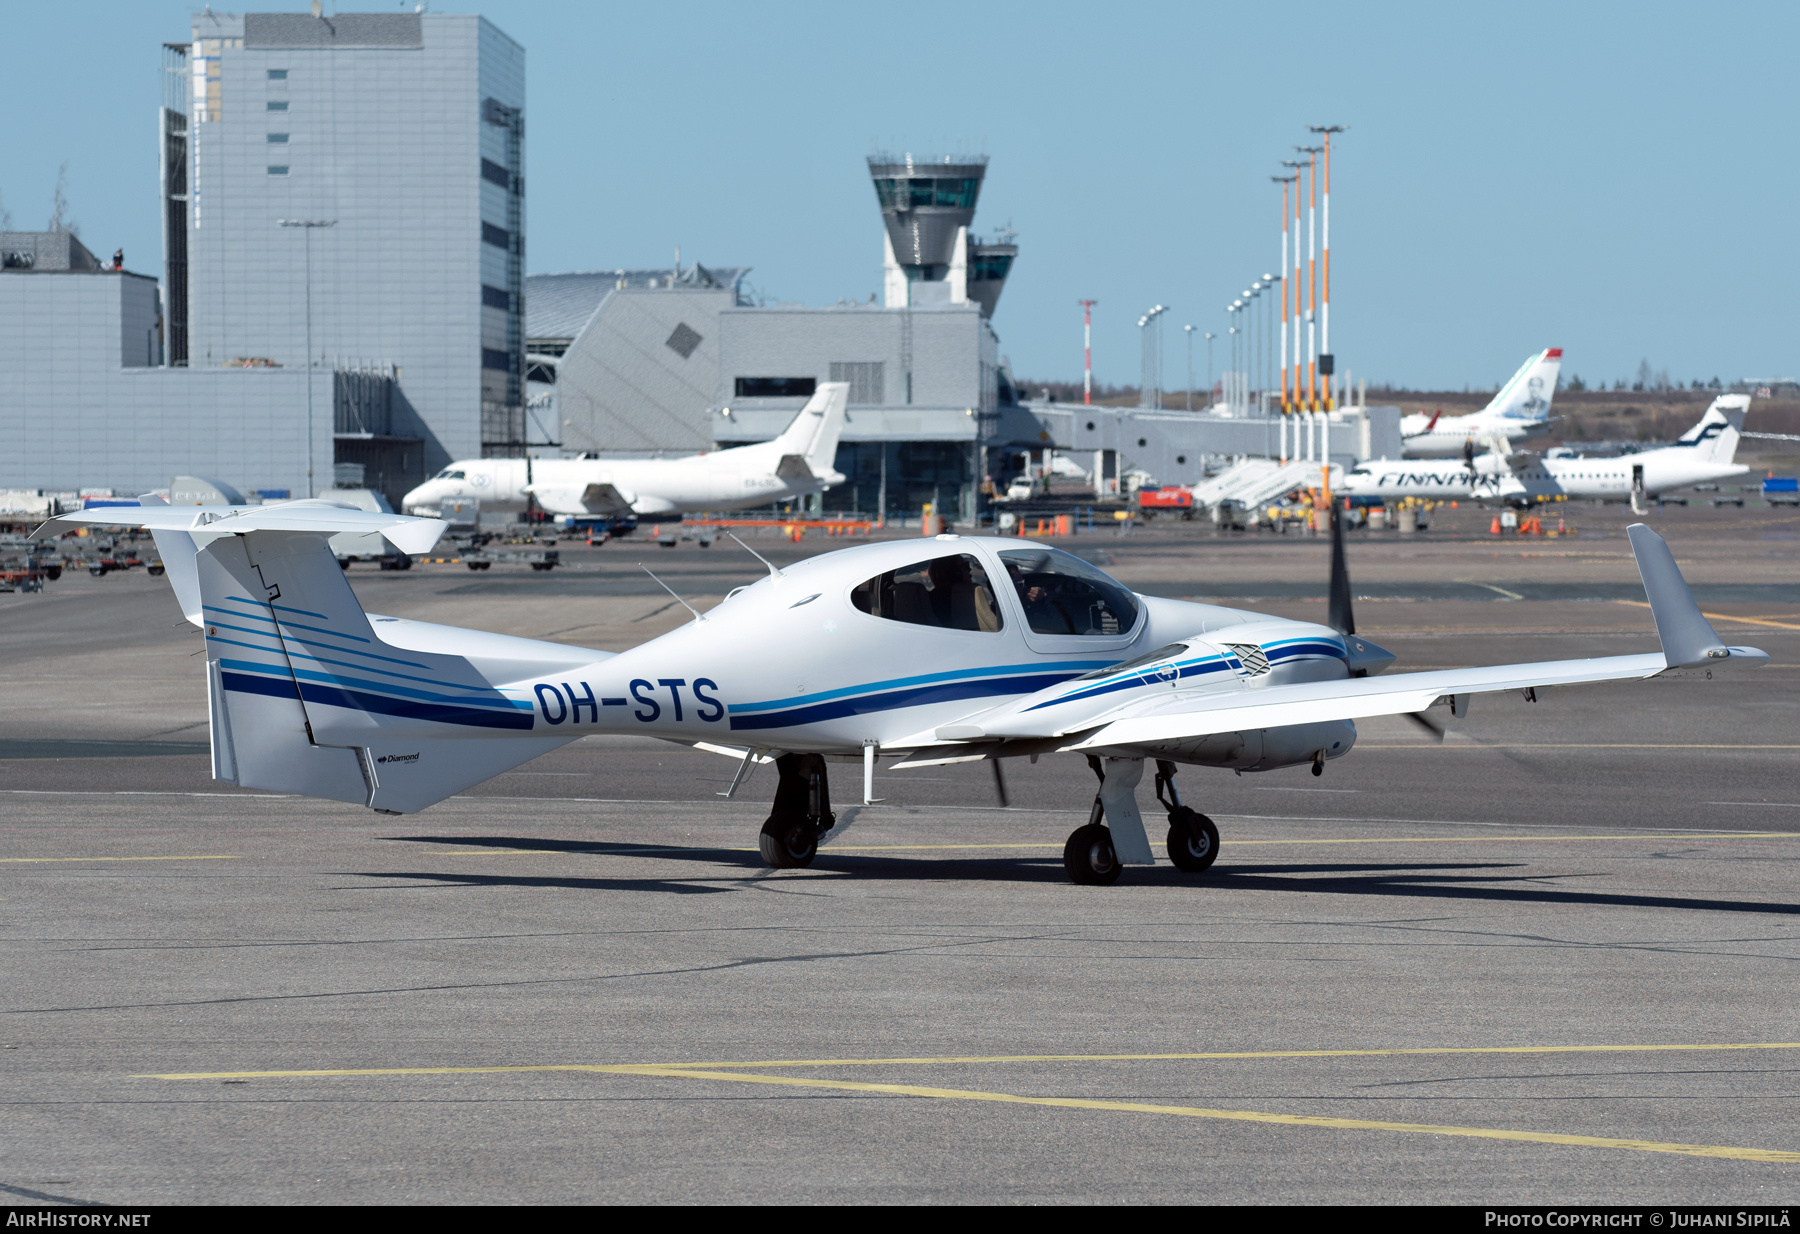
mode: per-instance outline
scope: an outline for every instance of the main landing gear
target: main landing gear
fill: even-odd
[[[1217,857],[1220,841],[1218,829],[1211,819],[1182,804],[1174,783],[1175,767],[1169,762],[1158,759],[1155,786],[1157,799],[1168,811],[1169,829],[1165,840],[1169,857],[1179,870],[1190,873],[1203,872],[1211,866]]]
[[[1112,782],[1097,756],[1087,760],[1101,782],[1087,823],[1073,832],[1066,843],[1063,857],[1066,873],[1077,884],[1098,885],[1116,882],[1125,864],[1152,864],[1141,818],[1132,795],[1142,771],[1142,760],[1108,759],[1113,771]],[[1182,804],[1174,784],[1175,766],[1158,759],[1155,783],[1156,797],[1168,812],[1167,852],[1174,865],[1183,872],[1198,873],[1210,868],[1216,858],[1220,841],[1218,829],[1209,818]],[[1115,826],[1105,825],[1109,817]]]
[[[830,808],[827,772],[823,757],[817,754],[784,754],[775,759],[779,779],[772,813],[762,827],[759,841],[761,854],[766,864],[776,869],[808,867],[816,855],[818,842],[836,823]]]

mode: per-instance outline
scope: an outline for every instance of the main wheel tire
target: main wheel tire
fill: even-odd
[[[1213,864],[1218,854],[1220,838],[1216,825],[1207,817],[1184,805],[1171,812],[1167,843],[1167,851],[1173,863],[1182,871],[1192,873],[1203,872]]]
[[[811,865],[817,851],[818,835],[804,816],[792,814],[774,814],[763,825],[759,839],[760,851],[766,864],[774,868],[801,868]]]
[[[1102,885],[1117,881],[1122,869],[1111,839],[1110,830],[1102,824],[1095,823],[1082,826],[1073,832],[1066,843],[1063,857],[1065,869],[1072,881],[1085,885]]]

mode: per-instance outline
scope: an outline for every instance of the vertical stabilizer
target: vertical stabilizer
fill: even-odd
[[[1559,378],[1562,348],[1548,348],[1528,359],[1479,414],[1480,418],[1527,422],[1540,422],[1549,418],[1552,400]]]
[[[1694,448],[1697,461],[1724,465],[1733,463],[1751,397],[1746,394],[1725,394],[1715,399],[1699,423],[1678,439],[1677,446]]]

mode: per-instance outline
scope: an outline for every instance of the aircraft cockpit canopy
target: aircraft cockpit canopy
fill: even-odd
[[[1003,628],[1003,619],[984,566],[970,554],[942,556],[884,573],[865,581],[851,591],[852,604],[860,611],[899,622],[965,631],[998,632]]]
[[[447,468],[439,473],[433,479],[441,479],[460,480],[466,478],[466,473],[462,470]]]
[[[1134,594],[1103,572],[1074,555],[1053,548],[1005,549],[999,555],[1011,578],[1032,631],[1039,634],[1062,635],[1116,636],[1129,633],[1138,619],[1138,606]]]

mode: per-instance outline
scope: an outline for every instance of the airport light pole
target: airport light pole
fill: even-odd
[[[1078,301],[1084,310],[1084,405],[1091,405],[1091,310],[1098,300],[1087,299]]]
[[[305,239],[305,324],[306,346],[306,398],[307,470],[308,498],[316,497],[314,452],[312,372],[313,366],[311,324],[311,287],[310,238],[313,230],[335,226],[337,220],[304,220],[282,219],[277,221],[282,228],[302,228]]]
[[[1207,342],[1208,376],[1209,377],[1207,395],[1209,407],[1215,381],[1214,372],[1214,352],[1213,345],[1217,335],[1213,332],[1205,332],[1204,337]]]
[[[1193,358],[1193,350],[1192,345],[1194,326],[1190,324],[1182,326],[1186,337],[1186,409],[1192,412]]]
[[[1324,177],[1322,211],[1322,298],[1320,332],[1321,363],[1327,380],[1326,411],[1333,410],[1333,401],[1330,396],[1331,380],[1335,367],[1329,339],[1330,268],[1329,252],[1330,157],[1332,134],[1346,131],[1348,126],[1328,125],[1324,126],[1309,126],[1309,131],[1323,135],[1323,173]]]

